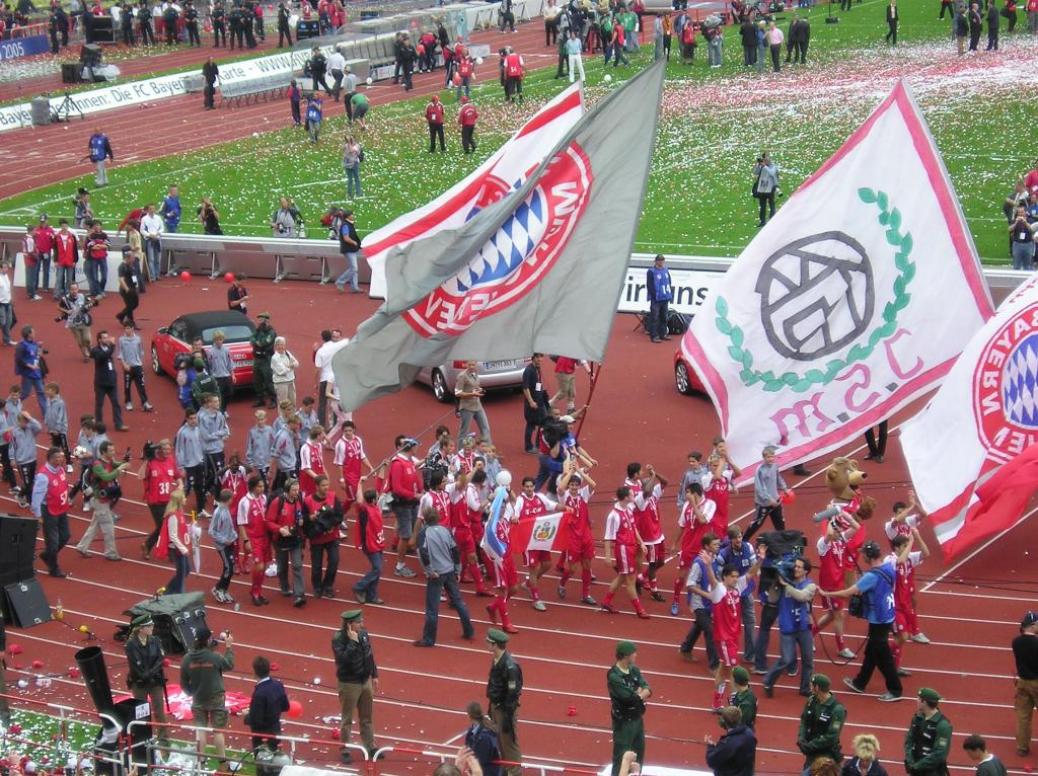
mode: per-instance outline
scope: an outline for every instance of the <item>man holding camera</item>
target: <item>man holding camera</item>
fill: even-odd
[[[91,469],[90,476],[93,489],[93,513],[91,521],[82,538],[75,547],[83,557],[89,557],[90,545],[99,529],[104,542],[104,556],[107,560],[116,561],[122,560],[115,543],[114,528],[115,515],[112,509],[121,497],[122,491],[118,479],[129,466],[129,455],[120,463],[115,462],[115,445],[109,441],[103,441],[99,447],[99,456]]]
[[[168,745],[168,737],[166,707],[166,679],[164,671],[164,655],[159,639],[154,636],[154,625],[151,615],[145,614],[132,619],[131,631],[125,645],[128,666],[127,683],[133,697],[138,700],[148,700],[151,706],[153,721],[159,724],[156,736],[161,746]]]
[[[182,689],[192,698],[191,708],[196,728],[197,743],[200,766],[205,764],[207,745],[207,729],[214,730],[212,740],[219,766],[226,764],[226,750],[223,730],[228,723],[223,673],[234,669],[233,639],[228,631],[223,638],[224,654],[214,651],[218,643],[213,640],[211,631],[204,626],[197,631],[194,646],[182,659],[180,681]]]
[[[303,505],[298,480],[288,479],[285,483],[283,493],[270,501],[266,517],[267,529],[274,538],[275,555],[281,595],[294,598],[293,606],[297,608],[303,607],[306,603],[302,569],[302,543]],[[290,564],[292,573],[292,586],[290,590],[288,576]]]
[[[773,697],[774,684],[782,672],[795,665],[797,660],[796,649],[800,649],[801,670],[800,695],[806,697],[810,695],[810,680],[813,670],[813,644],[811,606],[817,587],[808,577],[812,567],[808,558],[795,558],[792,567],[792,579],[787,579],[785,574],[780,573],[777,578],[781,588],[777,616],[781,638],[780,657],[765,676],[762,683],[765,695],[769,698]]]
[[[342,626],[332,639],[332,649],[335,661],[341,715],[340,737],[343,747],[339,757],[344,764],[352,763],[352,755],[346,746],[350,743],[352,723],[355,709],[357,714],[361,739],[370,756],[376,752],[373,733],[373,695],[380,690],[378,672],[367,630],[364,625],[362,609],[343,611],[342,616]]]
[[[304,498],[304,519],[303,528],[309,540],[310,548],[312,590],[315,598],[325,597],[334,598],[336,594],[334,584],[339,564],[339,551],[340,525],[345,518],[342,504],[330,486],[329,478],[324,474],[319,474],[314,481],[314,492]]]

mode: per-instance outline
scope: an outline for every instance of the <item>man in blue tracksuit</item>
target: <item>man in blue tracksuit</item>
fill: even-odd
[[[182,208],[178,192],[178,187],[174,185],[170,187],[167,195],[163,200],[159,214],[163,219],[166,233],[177,233],[182,214]],[[171,268],[170,275],[174,274]]]
[[[669,303],[673,298],[673,290],[671,278],[669,271],[665,266],[665,257],[661,254],[656,254],[653,267],[647,270],[646,283],[647,294],[650,305],[648,324],[648,330],[652,343],[670,339],[667,326],[667,322]]]
[[[98,128],[91,136],[88,141],[89,160],[96,165],[95,183],[98,187],[107,185],[106,163],[109,159],[114,162],[114,157],[108,137]]]

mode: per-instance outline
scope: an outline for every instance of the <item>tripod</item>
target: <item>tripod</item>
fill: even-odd
[[[825,24],[834,24],[839,22],[839,18],[833,14],[833,0],[829,0],[828,5],[828,14],[825,20]]]
[[[55,122],[69,121],[73,112],[79,115],[82,121],[85,117],[82,111],[71,97],[70,92],[65,91],[64,95],[64,99],[60,106],[56,109],[54,114],[55,118]]]

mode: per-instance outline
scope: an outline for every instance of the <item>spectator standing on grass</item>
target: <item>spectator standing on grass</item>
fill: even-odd
[[[439,139],[440,148],[441,152],[445,152],[444,121],[444,108],[437,94],[434,94],[426,107],[425,114],[430,136],[429,145],[429,153],[435,153],[436,140]],[[344,157],[344,167],[346,162]]]
[[[886,22],[888,27],[888,31],[885,37],[886,42],[893,46],[897,46],[897,37],[899,22],[899,15],[896,0],[890,0],[889,4],[886,9]]]
[[[98,126],[88,140],[88,159],[96,166],[95,185],[99,187],[107,185],[108,181],[106,170],[107,160],[114,162],[114,157],[109,139]]]
[[[90,203],[90,194],[87,189],[80,187],[74,199],[74,222],[76,229],[89,228],[89,224],[93,219],[93,212]]]
[[[773,20],[769,26],[766,34],[767,42],[770,52],[773,72],[780,72],[781,53],[782,45],[785,39],[783,32]]]
[[[470,101],[468,96],[463,96],[461,99],[462,106],[459,112],[458,118],[461,129],[461,137],[463,153],[467,154],[476,152],[476,142],[474,138],[474,134],[479,114],[476,108]]]
[[[998,50],[1000,19],[1000,11],[997,5],[997,0],[989,0],[986,18],[987,26],[987,51]]]
[[[164,197],[159,213],[164,220],[164,231],[170,233],[177,233],[182,214],[182,209],[177,185],[169,186],[168,194]]]
[[[363,148],[351,133],[345,139],[343,150],[343,166],[347,181],[347,195],[349,199],[359,198],[363,197],[360,174],[360,170],[364,157]]]
[[[352,113],[352,121],[356,121],[359,124],[362,131],[366,131],[366,115],[369,109],[369,100],[366,95],[358,91],[354,93],[350,101]]]
[[[978,4],[975,2],[970,4],[968,14],[969,46],[969,51],[974,52],[978,50],[979,42],[982,29],[982,16]]]
[[[567,56],[567,63],[569,75],[569,82],[573,83],[575,78],[578,73],[581,81],[586,81],[586,76],[582,56],[582,44],[576,32],[571,30],[568,38],[565,43],[565,49]]]
[[[1016,0],[1005,0],[1004,11],[1008,22],[1007,31],[1010,35],[1014,32],[1018,17],[1018,10]]]
[[[281,196],[279,200],[279,207],[273,214],[271,220],[271,227],[273,231],[273,236],[280,238],[297,238],[298,228],[302,221],[301,214],[289,197]]]
[[[323,111],[322,102],[319,96],[315,93],[308,100],[306,114],[306,127],[312,143],[316,145],[319,141],[319,137],[323,116]]]
[[[777,165],[766,150],[757,160],[752,170],[753,184],[752,190],[754,195],[759,201],[759,227],[764,226],[767,220],[775,215],[775,198],[779,185],[779,169]]]
[[[143,244],[146,257],[149,278],[153,283],[161,277],[161,236],[165,229],[162,218],[156,212],[155,206],[149,203],[145,209],[145,213],[141,219],[140,231],[143,238]]]
[[[293,123],[296,128],[302,126],[301,105],[302,98],[301,91],[295,79],[292,78],[288,92],[288,95]]]

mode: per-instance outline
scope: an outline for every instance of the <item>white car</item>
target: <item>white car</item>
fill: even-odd
[[[519,388],[522,383],[522,374],[531,359],[526,357],[516,359],[493,361],[477,361],[477,368],[481,386],[485,389]],[[455,388],[458,376],[465,369],[466,361],[455,360],[440,366],[422,369],[417,376],[417,381],[431,387],[435,397],[442,402],[449,403],[455,400]]]

